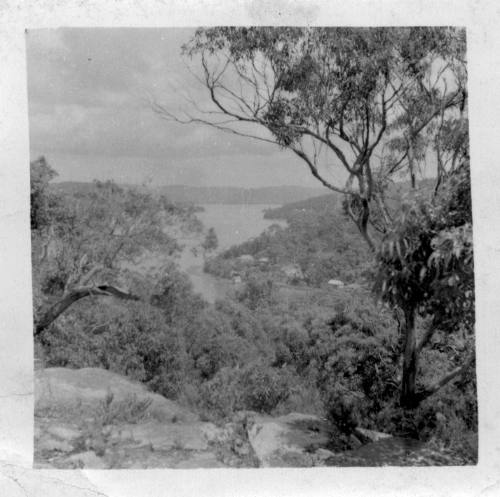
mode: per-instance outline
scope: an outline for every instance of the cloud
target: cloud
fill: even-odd
[[[72,28],[31,30],[27,34],[28,84],[31,147],[33,154],[43,153],[49,156],[72,158],[67,170],[76,175],[76,161],[79,156],[84,169],[86,156],[104,157],[101,166],[107,168],[106,164],[116,164],[110,170],[117,174],[116,165],[123,164],[123,157],[131,158],[129,162],[156,164],[168,162],[174,170],[177,164],[196,161],[197,172],[193,174],[178,173],[177,177],[193,182],[207,175],[199,173],[204,161],[221,168],[217,176],[222,182],[225,177],[234,181],[242,177],[241,167],[251,167],[256,163],[265,163],[268,171],[271,166],[269,160],[279,151],[275,146],[225,133],[206,126],[182,125],[161,120],[147,103],[147,98],[155,97],[172,109],[181,110],[186,95],[202,107],[208,104],[208,93],[192,75],[180,55],[180,48],[192,35],[194,29]],[[236,167],[235,160],[246,166]],[[235,168],[241,172],[234,176]],[[266,181],[262,175],[258,181]]]
[[[272,153],[278,148],[271,145],[258,143],[246,138],[234,137],[206,126],[188,126],[163,121],[153,114],[150,109],[137,107],[132,109],[127,106],[115,106],[112,112],[106,107],[86,107],[80,104],[65,104],[61,105],[34,105],[30,120],[31,145],[33,149],[42,150],[46,153],[55,152],[81,154],[89,153],[113,156],[140,156],[147,157],[182,158],[240,154],[245,154],[260,156]]]
[[[45,153],[48,162],[59,174],[57,181],[85,181],[114,179],[119,182],[131,184],[151,183],[156,185],[175,184],[183,184],[197,186],[209,185],[254,187],[263,186],[296,185],[316,187],[322,186],[310,174],[305,164],[289,152],[279,152],[258,158],[247,154],[237,155],[221,155],[209,157],[174,158],[125,156],[112,156],[94,155],[90,153],[77,155],[55,152],[48,154],[39,150],[33,150],[33,158]]]
[[[29,96],[38,102],[59,104],[68,103],[76,103],[92,106],[110,103],[106,97],[109,93],[131,95],[138,89],[143,81],[143,75],[148,75],[150,64],[147,57],[148,51],[156,49],[154,42],[149,47],[145,40],[152,42],[151,36],[140,36],[136,30],[124,29],[104,29],[100,28],[84,29],[31,30],[27,34],[28,82]]]

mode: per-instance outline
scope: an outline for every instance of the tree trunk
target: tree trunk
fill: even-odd
[[[413,136],[409,138],[408,149],[408,161],[410,176],[411,188],[414,190],[416,187],[415,166],[415,162],[413,144],[413,140],[414,140]]]
[[[351,204],[351,198],[347,197],[346,199],[347,203],[347,207],[346,209],[347,213],[351,219],[356,225],[361,235],[372,253],[376,253],[376,248],[374,243],[368,231],[368,223],[370,215],[370,208],[368,200],[357,195],[352,194],[351,197],[354,197],[359,203],[358,207],[360,211],[354,214]]]
[[[404,347],[403,368],[400,401],[401,406],[405,408],[413,408],[417,406],[416,391],[416,384],[417,362],[418,354],[416,341],[415,318],[415,309],[406,309],[405,314],[404,341]]]
[[[74,303],[81,299],[91,295],[112,296],[127,300],[139,300],[137,296],[130,294],[110,285],[102,285],[95,287],[84,287],[75,289],[60,300],[47,309],[36,323],[35,326],[34,335],[37,336],[53,322],[59,316]]]

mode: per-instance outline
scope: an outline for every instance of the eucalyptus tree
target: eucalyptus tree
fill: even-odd
[[[433,149],[438,158],[438,177],[442,177],[457,166],[459,158],[454,149],[450,158],[450,133],[458,140],[466,143],[467,126],[463,124],[467,98],[466,87],[465,34],[463,30],[448,28],[277,28],[258,27],[245,28],[223,27],[197,30],[193,38],[182,49],[199,69],[198,81],[207,89],[208,103],[198,103],[188,97],[184,111],[177,114],[159,101],[153,103],[154,110],[165,119],[187,124],[205,124],[220,130],[275,144],[299,157],[313,175],[326,187],[345,196],[346,210],[370,248],[375,251],[378,246],[373,233],[387,233],[392,223],[390,208],[385,198],[387,183],[399,172],[407,172],[414,186],[419,168]]]
[[[184,111],[178,113],[156,100],[152,108],[164,119],[190,125],[206,125],[219,130],[277,145],[300,158],[313,176],[329,189],[344,196],[344,209],[379,262],[380,280],[386,282],[381,294],[394,308],[403,310],[403,374],[401,396],[402,406],[413,407],[417,404],[416,383],[418,349],[415,333],[415,316],[422,308],[422,299],[395,281],[404,282],[409,268],[393,259],[394,250],[403,246],[409,218],[400,218],[401,202],[391,200],[394,180],[408,180],[410,190],[418,190],[426,174],[436,178],[434,188],[421,190],[434,206],[439,200],[440,186],[468,161],[467,73],[465,30],[456,28],[381,28],[218,27],[198,30],[182,50],[198,69],[196,76],[207,93],[207,103],[187,97]],[[429,241],[443,235],[446,221],[441,219],[441,231],[427,219]],[[424,254],[436,262],[439,251],[433,248]],[[462,262],[470,265],[470,253]],[[440,215],[451,215],[444,207]],[[423,291],[423,299],[431,298]],[[400,243],[393,243],[400,234]],[[427,260],[421,264],[433,264]]]

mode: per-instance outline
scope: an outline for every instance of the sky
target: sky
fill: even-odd
[[[239,186],[249,187],[285,185],[321,186],[307,171],[305,164],[292,153],[269,144],[228,134],[202,125],[183,125],[162,120],[153,112],[150,103],[151,97],[174,111],[181,111],[187,103],[183,97],[188,96],[202,106],[208,102],[208,94],[188,68],[189,62],[181,56],[181,46],[194,34],[194,29],[178,28],[156,29],[134,28],[72,28],[30,30],[26,33],[30,135],[30,154],[33,159],[43,155],[58,173],[58,181],[86,181],[111,179],[123,183],[163,185],[169,184]]]

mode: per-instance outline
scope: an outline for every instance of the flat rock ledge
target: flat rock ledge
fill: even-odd
[[[452,464],[445,454],[433,451],[420,442],[390,436],[384,433],[358,428],[354,433],[360,447],[341,453],[335,453],[328,449],[334,436],[330,425],[326,420],[310,414],[292,413],[277,417],[267,416],[251,411],[238,411],[231,421],[221,426],[201,420],[197,414],[162,396],[151,392],[143,385],[106,370],[91,368],[75,370],[64,368],[50,368],[36,370],[35,387],[35,468],[86,468],[90,469],[147,468],[300,467],[327,466],[436,465]]]

